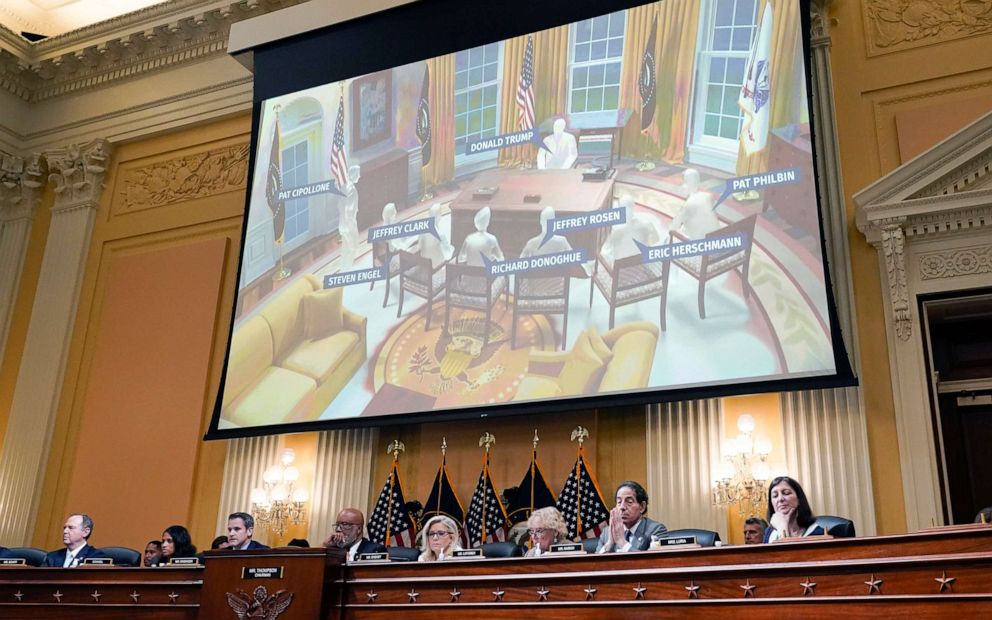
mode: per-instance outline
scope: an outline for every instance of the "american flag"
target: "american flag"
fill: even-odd
[[[400,481],[398,461],[394,460],[393,465],[372,512],[368,526],[369,539],[387,546],[408,547],[415,546],[416,527],[410,515],[405,507],[405,501]]]
[[[535,124],[534,93],[533,87],[534,75],[534,52],[532,35],[528,35],[525,51],[521,68],[520,77],[516,97],[517,114],[519,129],[521,131],[533,129]]]
[[[507,514],[498,494],[495,489],[490,476],[488,456],[487,456],[479,481],[471,499],[465,523],[465,535],[469,547],[476,547],[483,543],[499,541],[506,541],[509,529]]]
[[[344,149],[344,116],[343,93],[342,95],[339,104],[330,154],[331,172],[338,189],[343,192],[348,182],[348,164]]]
[[[599,537],[608,522],[609,512],[597,483],[584,462],[584,449],[580,446],[577,460],[558,498],[556,506],[563,516],[568,527],[568,537],[573,540],[583,538]]]

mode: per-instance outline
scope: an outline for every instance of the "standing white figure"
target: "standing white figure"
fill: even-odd
[[[626,223],[613,226],[600,251],[600,255],[607,264],[612,266],[614,260],[625,258],[638,254],[640,250],[635,241],[645,245],[656,245],[659,241],[661,236],[655,222],[646,216],[635,214],[633,197],[629,194],[623,194],[619,200],[619,206],[624,209]]]
[[[578,158],[576,137],[565,131],[565,119],[558,118],[553,125],[553,134],[544,139],[544,144],[551,152],[539,148],[537,156],[537,169],[570,169]]]
[[[488,206],[479,210],[474,217],[475,232],[468,235],[462,245],[458,258],[459,263],[475,266],[485,266],[483,256],[490,260],[504,260],[503,254],[496,237],[487,231],[491,218],[491,211]]]
[[[356,164],[349,167],[348,183],[345,188],[345,196],[341,197],[338,202],[339,219],[338,228],[341,239],[341,264],[340,271],[348,271],[354,264],[360,239],[359,239],[357,219],[358,199],[357,183],[360,178],[360,166]]]
[[[696,170],[688,167],[683,174],[683,186],[687,191],[687,197],[683,205],[672,221],[671,229],[682,232],[691,239],[699,239],[720,228],[721,224],[713,210],[713,200],[711,194],[699,189],[700,183],[700,173]]]
[[[432,266],[435,270],[440,265],[450,259],[453,254],[453,246],[451,245],[447,235],[440,230],[440,215],[441,207],[440,203],[434,203],[429,210],[429,215],[434,221],[434,226],[440,239],[429,233],[425,233],[418,236],[418,247],[420,256],[431,260]]]

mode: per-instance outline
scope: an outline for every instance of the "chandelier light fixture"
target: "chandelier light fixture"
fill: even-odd
[[[295,450],[287,448],[282,452],[280,463],[268,467],[263,474],[262,488],[253,488],[250,496],[254,518],[259,524],[280,537],[285,534],[290,524],[296,525],[302,523],[306,517],[306,502],[310,499],[307,490],[294,488],[300,474],[298,468],[292,465],[295,458]]]
[[[722,454],[723,460],[718,468],[716,478],[713,485],[713,500],[715,505],[728,508],[735,506],[742,517],[764,514],[767,497],[766,486],[770,477],[770,468],[767,462],[767,458],[771,451],[771,441],[765,438],[755,440],[754,435],[756,424],[752,414],[742,414],[737,419],[738,436],[724,440]]]

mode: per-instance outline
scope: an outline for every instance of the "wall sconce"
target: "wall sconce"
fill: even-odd
[[[250,496],[254,518],[260,524],[279,536],[284,535],[289,525],[302,523],[306,516],[305,504],[310,499],[307,490],[294,488],[300,476],[299,469],[291,465],[295,459],[295,450],[285,448],[280,459],[280,463],[267,468],[263,474],[262,488],[253,488]]]
[[[753,415],[743,414],[737,419],[738,436],[725,440],[723,447],[723,460],[718,469],[717,476],[713,484],[713,500],[715,505],[726,507],[736,504],[741,516],[761,515],[765,509],[767,494],[766,485],[770,477],[770,468],[767,462],[767,458],[771,451],[771,441],[764,438],[754,440],[756,425]]]

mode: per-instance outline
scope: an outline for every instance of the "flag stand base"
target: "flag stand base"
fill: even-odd
[[[748,190],[740,192],[735,192],[731,194],[734,199],[738,202],[746,202],[759,200],[761,197],[760,193],[756,190],[750,189],[752,190]]]
[[[292,270],[284,266],[283,259],[283,250],[281,242],[277,242],[279,249],[279,256],[276,273],[272,277],[273,281],[281,281],[287,278],[292,274]]]
[[[656,168],[655,162],[649,161],[643,161],[636,164],[635,167],[638,171],[645,172],[653,170]]]

